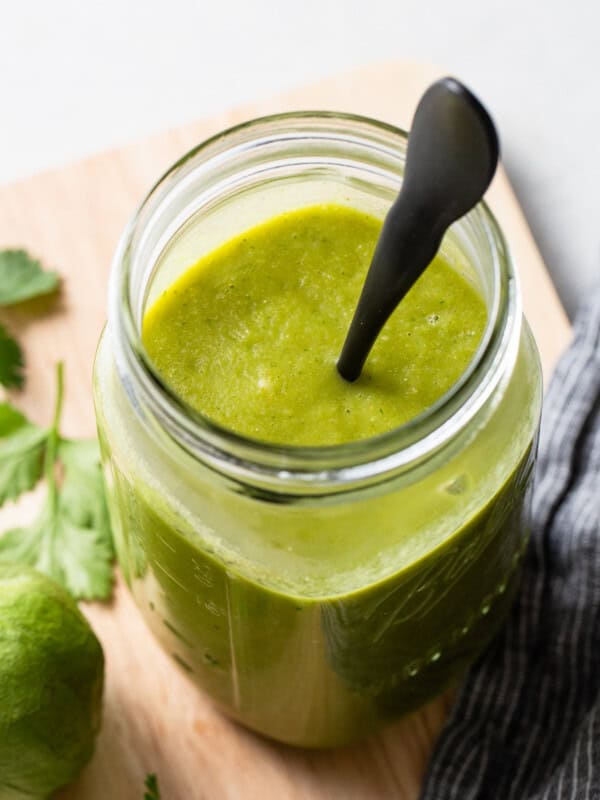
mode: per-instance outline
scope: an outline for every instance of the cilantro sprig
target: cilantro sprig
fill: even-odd
[[[31,257],[25,250],[19,249],[0,250],[0,306],[9,306],[55,291],[59,284],[59,278],[56,272],[45,271],[39,261]],[[23,374],[24,358],[20,346],[4,326],[0,324],[0,384],[8,388],[20,388],[23,384],[24,378]]]
[[[15,499],[44,477],[46,492],[39,514],[30,525],[10,530],[0,536],[0,559],[29,565],[49,575],[65,586],[78,599],[107,599],[111,594],[113,549],[97,440],[67,440],[59,434],[63,400],[63,369],[60,363],[57,368],[57,387],[53,422],[48,429],[41,428],[28,421],[19,411],[7,403],[0,404],[0,505],[8,499]]]
[[[160,793],[158,785],[158,781],[155,774],[148,774],[145,780],[144,785],[146,790],[143,797],[143,800],[160,800]]]

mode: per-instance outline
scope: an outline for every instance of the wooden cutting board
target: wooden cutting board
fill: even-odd
[[[416,798],[427,760],[451,702],[448,696],[359,745],[334,751],[303,751],[269,742],[225,719],[160,650],[142,623],[121,582],[110,605],[90,604],[83,608],[103,643],[107,661],[104,720],[94,759],[75,784],[60,796],[65,800],[134,800],[142,797],[144,776],[150,771],[158,773],[163,800],[370,800]],[[360,113],[407,127],[421,92],[442,73],[432,67],[402,62],[365,68],[172,131],[0,189],[0,247],[25,247],[63,275],[61,297],[25,305],[3,317],[24,343],[28,365],[26,390],[12,399],[40,424],[49,422],[54,391],[54,363],[61,358],[66,364],[66,398],[63,430],[66,435],[94,435],[94,420],[91,396],[91,374],[94,351],[105,315],[105,296],[110,263],[119,235],[132,211],[156,178],[181,154],[217,131],[254,116],[294,109],[327,109]],[[524,295],[526,312],[540,346],[546,376],[569,339],[570,327],[505,175],[499,172],[488,195],[516,257]],[[0,514],[0,530],[31,515],[36,497]]]

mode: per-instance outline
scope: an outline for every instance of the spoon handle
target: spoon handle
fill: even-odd
[[[441,243],[444,231],[435,232],[436,223],[425,210],[420,210],[414,202],[410,192],[402,191],[387,213],[363,287],[337,366],[338,371],[345,380],[352,382],[358,378],[371,349],[384,325],[401,300],[432,261]],[[411,269],[403,269],[403,265],[409,265]]]

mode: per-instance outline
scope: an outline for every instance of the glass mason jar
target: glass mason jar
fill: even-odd
[[[511,603],[527,538],[527,515],[541,401],[541,372],[536,346],[522,314],[517,280],[503,235],[485,203],[450,228],[441,248],[446,259],[478,286],[488,308],[488,324],[476,355],[458,382],[432,407],[403,426],[376,437],[341,445],[317,447],[275,446],[240,436],[193,411],[163,382],[144,350],[139,331],[146,307],[189,266],[225,240],[281,212],[316,203],[342,203],[383,218],[402,181],[407,134],[380,122],[341,114],[299,113],[256,120],[215,136],[182,158],[153,188],[123,234],[113,265],[108,321],[99,346],[95,368],[95,402],[117,552],[124,577],[145,620],[170,655],[225,712],[258,732],[300,746],[328,746],[350,741],[430,700],[460,676],[498,629]]]

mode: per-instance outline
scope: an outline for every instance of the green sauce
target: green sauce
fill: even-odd
[[[125,577],[148,623],[173,658],[228,713],[258,731],[293,744],[322,747],[351,740],[429,700],[459,676],[495,633],[510,603],[527,534],[523,520],[532,466],[532,442],[539,411],[539,375],[534,346],[525,328],[513,375],[482,426],[426,468],[355,493],[294,500],[254,491],[190,459],[164,437],[154,441],[145,417],[128,406],[105,343],[100,347],[96,370],[96,400],[118,555]],[[437,257],[388,322],[358,383],[348,386],[334,370],[381,223],[352,209],[332,205],[312,207],[279,216],[227,242],[188,270],[153,303],[143,323],[143,342],[167,383],[193,407],[220,424],[251,437],[286,444],[329,444],[366,438],[402,424],[441,398],[467,367],[481,339],[487,312],[465,266]]]
[[[167,383],[191,406],[222,425],[250,437],[290,445],[330,445],[370,437],[406,423],[438,400],[464,372],[480,341],[486,322],[486,306],[472,283],[438,256],[404,299],[385,326],[358,381],[351,385],[339,377],[335,367],[381,227],[381,221],[350,208],[332,205],[311,207],[281,215],[231,240],[201,260],[165,291],[144,317],[143,338],[146,349]]]

